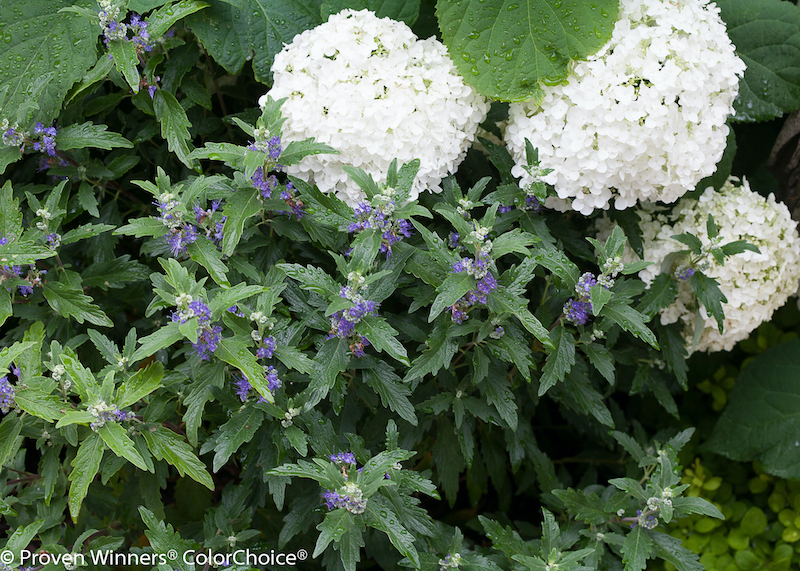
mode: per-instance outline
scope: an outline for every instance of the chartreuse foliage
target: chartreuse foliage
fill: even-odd
[[[392,163],[380,182],[353,166],[344,171],[364,192],[364,202],[350,206],[282,170],[308,156],[336,151],[313,140],[281,142],[280,100],[257,109],[274,55],[291,38],[342,8],[366,6],[426,28],[433,20],[431,3],[354,1],[140,0],[95,3],[33,0],[4,3],[0,34],[0,281],[0,467],[0,512],[9,538],[0,540],[17,570],[28,546],[59,555],[116,550],[133,555],[178,556],[158,569],[193,569],[185,553],[231,554],[238,549],[306,553],[308,568],[527,569],[645,569],[661,558],[682,570],[700,569],[695,556],[664,530],[662,524],[723,515],[710,502],[686,495],[677,454],[692,432],[664,428],[678,411],[675,397],[687,384],[686,352],[678,326],[662,326],[654,316],[676,298],[675,276],[660,275],[648,291],[635,274],[649,262],[621,263],[626,244],[638,245],[635,221],[626,216],[605,242],[587,238],[587,221],[575,215],[529,208],[504,148],[485,139],[489,158],[472,151],[459,175],[444,179],[443,192],[408,201],[419,162]],[[535,93],[539,80],[561,80],[570,61],[598,50],[613,27],[616,4],[501,3],[438,5],[442,33],[468,80],[501,99],[521,99]],[[722,325],[717,284],[697,271],[690,286]],[[763,66],[789,90],[793,80],[779,59],[764,58]],[[765,98],[784,112],[796,103],[773,90]],[[744,244],[720,247],[720,256],[741,254]],[[553,190],[537,182],[533,194],[541,202]],[[774,386],[784,387],[786,374],[775,368]],[[529,169],[537,165],[536,149],[528,148]],[[113,564],[91,562],[86,569],[111,569]],[[689,234],[682,236],[691,254],[696,245]],[[746,393],[752,403],[772,397]]]

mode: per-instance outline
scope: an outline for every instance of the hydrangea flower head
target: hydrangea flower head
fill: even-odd
[[[679,201],[669,216],[652,207],[640,210],[645,259],[656,263],[639,272],[639,277],[649,285],[661,270],[670,273],[679,280],[679,297],[661,313],[661,323],[681,322],[687,346],[691,347],[694,335],[696,304],[689,282],[694,271],[685,266],[685,258],[680,257],[673,262],[673,267],[662,268],[662,262],[671,254],[686,249],[684,245],[673,239],[673,235],[690,232],[697,236],[705,248],[710,244],[706,222],[711,213],[718,228],[721,245],[737,240],[745,240],[759,249],[760,253],[746,251],[726,258],[723,266],[712,260],[703,272],[718,281],[720,289],[728,301],[722,305],[725,318],[723,333],[719,332],[716,321],[702,307],[700,311],[704,325],[696,351],[729,351],[763,322],[770,320],[774,311],[780,307],[797,291],[800,280],[800,237],[787,207],[770,195],[766,198],[751,190],[745,179],[739,187],[733,183],[739,179],[731,177],[718,192],[710,187],[697,200],[686,198]],[[639,260],[632,250],[628,249],[623,257],[626,262]],[[602,227],[609,223],[605,219],[600,222],[602,235],[611,230]]]
[[[511,105],[505,140],[517,164],[511,172],[522,179],[523,188],[532,182],[531,174],[525,171],[525,137],[538,149],[541,166],[554,169],[543,180],[555,187],[559,198],[549,198],[546,205],[563,209],[569,203],[573,209],[589,215],[594,209],[607,209],[612,202],[617,209],[627,208],[644,199],[673,203],[705,177],[713,173],[726,145],[729,129],[726,124],[745,66],[728,37],[717,6],[704,0],[621,0],[619,17],[610,40],[599,52],[574,66],[566,85],[545,86],[541,99]]]
[[[402,164],[418,158],[421,162],[410,198],[429,188],[437,192],[442,179],[462,161],[489,106],[458,74],[443,45],[435,39],[419,40],[404,23],[378,17],[370,11],[345,10],[330,17],[326,23],[300,34],[276,56],[272,67],[274,85],[269,94],[273,99],[288,98],[281,109],[286,120],[282,135],[285,143],[311,137],[338,150],[340,155],[324,154],[305,157],[299,164],[286,167],[288,173],[314,183],[324,192],[333,192],[353,207],[364,194],[342,170],[343,164],[360,168],[382,181],[393,158]]]

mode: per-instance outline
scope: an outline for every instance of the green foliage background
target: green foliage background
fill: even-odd
[[[653,317],[676,296],[674,279],[665,275],[647,292],[628,266],[608,296],[601,287],[592,292],[596,328],[572,327],[560,317],[582,271],[602,272],[604,261],[639,241],[631,214],[618,213],[619,230],[603,245],[584,240],[591,221],[572,213],[497,212],[500,202],[519,196],[506,150],[484,138],[485,155],[474,148],[441,195],[429,195],[396,211],[417,230],[385,259],[377,232],[347,233],[354,210],[299,180],[292,181],[308,215],[289,217],[285,201],[262,198],[249,181],[258,166],[269,167],[267,155],[246,151],[256,126],[280,132],[279,106],[272,103],[262,115],[255,102],[269,88],[271,59],[292,37],[344,8],[366,8],[408,22],[420,37],[439,34],[466,81],[495,102],[485,128],[492,132],[510,102],[536,97],[541,83],[564,81],[571,61],[591,56],[610,36],[618,9],[617,2],[470,0],[408,2],[357,0],[130,0],[127,8],[145,15],[157,47],[143,55],[125,39],[103,43],[95,3],[60,0],[5,0],[0,8],[0,117],[30,132],[37,121],[58,126],[57,158],[0,146],[2,263],[32,265],[49,273],[29,297],[14,290],[27,282],[6,272],[0,293],[1,369],[19,368],[14,409],[0,420],[0,514],[9,552],[30,546],[53,554],[110,549],[136,554],[235,549],[307,551],[307,567],[440,569],[447,554],[461,554],[464,569],[702,569],[789,569],[798,559],[797,484],[776,478],[796,478],[796,341],[778,344],[743,368],[733,387],[713,376],[721,359],[729,362],[723,379],[732,378],[741,353],[688,360],[678,331]],[[727,151],[709,184],[719,187],[729,174],[746,175],[761,192],[791,193],[766,165],[786,115],[800,106],[800,14],[795,3],[778,0],[718,2],[739,55],[747,62]],[[463,324],[455,324],[445,310],[476,285],[471,277],[450,272],[462,254],[446,245],[450,232],[472,229],[455,208],[466,198],[475,204],[473,218],[492,230],[499,290]],[[326,339],[341,288],[352,271],[366,276],[380,312],[358,324],[372,344],[367,356],[356,360],[346,339]],[[171,255],[156,203],[169,192],[184,215],[222,199],[213,223],[224,219],[224,237],[218,245],[203,236],[178,258]],[[181,293],[205,300],[224,337],[207,362],[192,353],[200,322],[168,319]],[[255,353],[251,312],[261,312],[278,346],[269,362],[280,372],[284,386],[272,396]],[[321,492],[345,486],[344,474],[358,482],[368,500],[365,514],[323,507]],[[676,492],[659,528],[647,529],[633,514],[668,489]],[[89,406],[112,402],[136,415],[131,424],[109,422],[94,431]],[[283,148],[282,164],[331,149],[308,140]],[[389,185],[407,193],[417,167],[414,162],[389,171]],[[242,371],[266,401],[239,400],[231,384]],[[351,450],[364,471],[345,470],[327,457]],[[350,174],[370,197],[382,189],[355,169]],[[768,331],[763,328],[740,351],[755,353]],[[799,321],[787,309],[776,325],[789,332]],[[711,308],[717,289],[697,275]],[[48,247],[48,232],[60,233],[61,246]]]

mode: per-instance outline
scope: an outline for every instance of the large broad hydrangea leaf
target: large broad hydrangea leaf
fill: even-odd
[[[58,13],[61,8],[76,5],[87,7],[96,6],[96,2],[65,0],[0,0],[0,93],[7,88],[6,99],[0,110],[0,118],[6,118],[13,122],[17,120],[18,110],[27,106],[28,110],[20,120],[25,120],[32,115],[38,120],[46,124],[57,116],[68,91],[97,60],[97,38],[101,30],[95,27],[86,19],[72,13]],[[38,106],[39,110],[31,110],[30,104],[33,99]]]
[[[581,60],[598,51],[610,38],[617,18],[619,5],[617,0],[438,0],[436,11],[444,41],[455,64],[468,83],[484,96],[507,101],[521,101],[531,99],[540,91],[538,82],[556,83],[567,77],[569,60]]]
[[[326,19],[329,15],[337,13],[345,9],[349,9],[358,10],[367,9],[375,13],[378,17],[382,18],[387,17],[398,21],[402,21],[411,26],[415,23],[419,14],[420,6],[420,0],[327,0],[322,3],[321,9],[323,18]]]
[[[213,58],[231,74],[240,73],[246,61],[251,60],[256,80],[271,84],[270,68],[275,55],[298,34],[321,23],[320,4],[314,0],[212,0],[209,7],[185,20]]]
[[[729,36],[736,47],[737,53],[747,66],[734,106],[736,113],[734,119],[742,121],[757,121],[768,120],[800,107],[800,9],[793,3],[777,0],[721,0],[716,3],[721,8],[721,15],[727,26]]]
[[[764,471],[785,478],[800,478],[800,373],[800,339],[775,346],[757,357],[740,373],[730,397],[730,402],[721,416],[706,447],[713,451],[738,461],[761,461]]]

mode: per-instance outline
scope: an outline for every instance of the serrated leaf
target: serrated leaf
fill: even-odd
[[[609,350],[597,343],[591,343],[583,346],[584,351],[588,357],[591,363],[609,383],[614,384],[615,380],[615,369],[613,356]]]
[[[50,249],[42,245],[39,245],[27,238],[17,238],[16,240],[10,241],[4,245],[0,245],[0,261],[1,265],[16,265],[33,264],[38,260],[46,259],[56,255],[56,251]]]
[[[224,0],[224,4],[216,1],[211,7],[189,17],[185,21],[212,57],[231,74],[239,73],[247,61],[251,61],[256,80],[266,84],[272,84],[270,68],[275,55],[298,34],[322,23],[318,4],[310,0]]]
[[[98,326],[113,327],[113,323],[100,308],[92,303],[92,298],[84,294],[81,289],[65,283],[56,281],[51,281],[43,285],[43,293],[49,304],[54,310],[64,317],[72,317],[79,323],[86,321]]]
[[[47,124],[58,115],[68,91],[97,60],[95,39],[98,34],[91,22],[75,14],[59,13],[60,8],[74,5],[72,0],[3,0],[3,26],[0,32],[0,77],[6,77],[2,84],[10,86],[5,103],[0,111],[0,115],[14,122],[18,109],[28,108],[28,116],[33,110],[31,103],[38,107],[34,113],[38,121]],[[41,92],[33,98],[36,82],[50,73],[49,78]]]
[[[528,300],[518,296],[513,295],[504,288],[501,288],[491,293],[493,294],[487,298],[487,305],[495,314],[509,313],[518,319],[526,329],[536,337],[545,347],[550,348],[554,347],[550,334],[537,318],[528,310]]]
[[[13,560],[15,563],[20,557],[20,552],[29,547],[29,545],[46,522],[47,520],[43,519],[39,519],[26,526],[19,526],[13,533],[9,535],[8,539],[4,547],[4,552],[8,552],[15,556]],[[5,564],[5,559],[3,563]]]
[[[671,236],[671,238],[689,247],[690,250],[696,255],[700,255],[702,251],[703,245],[699,238],[695,235],[688,232],[680,234]]]
[[[720,333],[723,333],[724,321],[724,314],[722,304],[727,303],[727,299],[720,289],[717,280],[705,275],[703,272],[697,271],[690,277],[690,282],[692,290],[708,312],[713,316],[717,323]]]
[[[218,472],[235,452],[244,444],[250,441],[264,420],[264,413],[251,406],[247,406],[242,410],[236,412],[230,420],[218,428],[213,441],[206,441],[214,444],[213,449],[215,453],[213,461],[213,472]],[[205,446],[201,450],[201,455],[205,450]]]
[[[291,346],[280,346],[275,349],[274,353],[275,357],[289,369],[293,369],[304,374],[310,374],[314,369],[314,361],[295,347]]]
[[[338,297],[341,290],[341,285],[337,283],[323,270],[312,265],[304,266],[297,264],[278,264],[278,267],[285,272],[288,276],[302,284],[303,288],[320,294],[329,298],[334,298]]]
[[[135,374],[121,384],[117,390],[115,401],[116,405],[121,409],[131,406],[160,387],[163,376],[163,366],[160,362],[156,362],[146,368],[137,370]]]
[[[14,412],[6,415],[0,423],[0,465],[4,464],[16,453],[18,446],[18,440],[22,427],[22,423],[19,417]]]
[[[227,256],[232,256],[244,230],[244,226],[247,220],[262,211],[262,205],[259,199],[258,191],[254,189],[239,190],[227,199],[223,212],[226,217],[223,230],[224,233],[222,245],[222,253]]]
[[[226,276],[228,270],[222,260],[222,253],[207,239],[200,237],[194,242],[188,245],[187,250],[191,259],[195,261],[206,269],[213,280],[220,285],[229,286],[230,284]]]
[[[646,317],[651,318],[662,309],[672,304],[678,294],[678,286],[676,280],[670,275],[661,273],[655,278],[640,302],[636,309]]]
[[[603,501],[593,492],[587,493],[581,490],[576,490],[569,488],[564,490],[553,490],[552,493],[562,501],[576,520],[581,520],[589,524],[595,525],[604,523],[608,520],[609,515],[603,508]]]
[[[637,525],[627,535],[620,551],[623,557],[622,559],[625,566],[625,571],[640,571],[646,568],[646,561],[650,556],[654,547],[653,542],[648,531],[642,525]]]
[[[362,374],[363,381],[369,386],[380,396],[382,404],[398,414],[402,418],[414,426],[418,424],[414,406],[408,398],[411,394],[409,387],[400,381],[399,377],[383,362],[379,362],[378,366],[375,370],[371,369],[363,369]]]
[[[142,217],[144,218],[133,219],[129,220],[129,223],[120,227],[114,231],[114,235],[132,235],[136,237],[141,237],[145,236],[158,237],[167,235],[168,229],[161,220],[153,217]]]
[[[407,373],[405,379],[407,381],[423,377],[427,373],[435,374],[443,367],[448,366],[452,359],[458,348],[457,339],[447,336],[452,322],[448,321],[439,321],[434,327],[429,339],[426,341],[427,347],[419,356],[412,361],[412,366]]]
[[[160,426],[142,432],[142,433],[152,454],[159,460],[165,460],[176,468],[181,476],[187,475],[210,490],[214,490],[214,483],[204,464],[194,455],[190,446],[179,436],[170,430]]]
[[[540,92],[539,81],[556,82],[568,76],[570,59],[582,60],[599,50],[610,38],[618,11],[618,2],[611,0],[601,0],[590,5],[575,1],[564,3],[558,0],[524,0],[516,3],[503,0],[484,0],[438,0],[436,12],[443,39],[459,72],[478,92],[487,97],[507,101],[522,101],[530,99]]]
[[[189,158],[190,149],[189,144],[191,137],[188,129],[191,125],[182,106],[172,94],[160,88],[155,93],[153,100],[153,105],[156,117],[161,126],[161,135],[167,141],[169,150],[173,152],[183,164],[191,169],[195,167],[194,161]]]
[[[107,125],[96,125],[89,122],[82,123],[84,124],[69,125],[58,130],[56,138],[56,145],[58,149],[63,150],[77,149],[90,147],[108,150],[115,148],[133,148],[133,143],[118,133],[107,131]]]
[[[128,253],[101,263],[92,264],[83,271],[81,277],[84,287],[98,287],[104,290],[111,288],[122,288],[131,283],[148,279],[151,270],[144,265],[136,261],[132,261]]]
[[[305,405],[306,409],[311,408],[323,399],[334,385],[339,372],[344,371],[349,361],[348,352],[349,345],[345,339],[336,337],[324,341],[314,360],[316,369],[311,373],[311,381],[308,386],[309,398]]]
[[[414,546],[414,538],[404,527],[397,516],[382,496],[376,494],[370,498],[365,513],[367,525],[385,533],[394,547],[412,563],[415,567],[419,569],[419,556]]]
[[[196,0],[182,0],[178,2],[173,2],[153,12],[146,20],[148,24],[148,32],[152,38],[159,38],[165,34],[177,21],[189,15],[209,6],[209,3]]]
[[[14,394],[14,399],[18,407],[26,412],[49,422],[53,422],[61,416],[61,409],[64,405],[57,396],[46,393],[40,389],[33,387],[16,387]]]
[[[364,334],[376,350],[385,352],[395,359],[408,366],[410,365],[406,350],[397,338],[398,332],[387,323],[384,318],[373,316],[366,316],[357,326],[358,330]]]
[[[73,468],[69,476],[70,485],[69,494],[69,509],[73,522],[77,521],[81,505],[88,491],[89,486],[98,472],[105,447],[104,443],[99,434],[93,433],[82,441],[77,453],[71,464]]]
[[[621,327],[649,344],[656,349],[660,349],[654,334],[647,326],[643,315],[622,301],[613,299],[602,310],[601,315],[610,319]]]
[[[280,160],[282,165],[291,165],[299,163],[305,156],[324,154],[340,154],[337,150],[323,143],[316,142],[312,139],[307,139],[302,141],[291,141],[282,151],[280,155]]]
[[[596,284],[590,288],[590,296],[593,316],[598,316],[605,305],[613,296],[612,292],[602,285]]]
[[[108,422],[98,428],[97,433],[108,447],[118,456],[124,458],[142,470],[147,471],[148,467],[141,455],[136,448],[132,440],[128,437],[126,429],[114,422]]]
[[[797,64],[797,59],[800,55],[800,12],[795,4],[774,0],[722,0],[717,3],[727,27],[728,34],[739,56],[747,66],[743,77],[739,84],[739,92],[734,102],[735,121],[761,121],[780,116],[800,106],[800,68]]]
[[[554,347],[548,355],[540,378],[538,391],[539,397],[543,395],[558,382],[562,381],[575,363],[575,342],[572,334],[560,325],[550,332],[550,337]]]
[[[255,355],[250,351],[249,344],[250,340],[238,337],[232,337],[220,340],[214,353],[221,360],[239,369],[247,378],[253,388],[264,398],[270,402],[274,402],[274,397],[268,387],[263,366],[258,361]]]
[[[453,305],[468,292],[475,288],[476,283],[475,278],[466,272],[450,273],[437,289],[438,294],[431,306],[428,318],[428,322],[433,321],[445,308]]]
[[[88,238],[99,236],[100,234],[116,228],[116,226],[107,224],[86,224],[68,231],[62,237],[61,243],[64,245],[72,243]]]
[[[580,270],[564,253],[552,246],[542,245],[535,248],[533,257],[536,262],[556,274],[570,290],[574,289],[580,274]]]
[[[653,541],[654,554],[669,562],[676,567],[677,571],[702,571],[706,568],[699,562],[699,556],[683,546],[682,541],[664,533],[654,532],[650,536]]]
[[[126,39],[116,39],[109,42],[108,47],[110,54],[117,70],[124,78],[135,94],[139,92],[141,80],[138,67],[139,60],[135,43]]]

